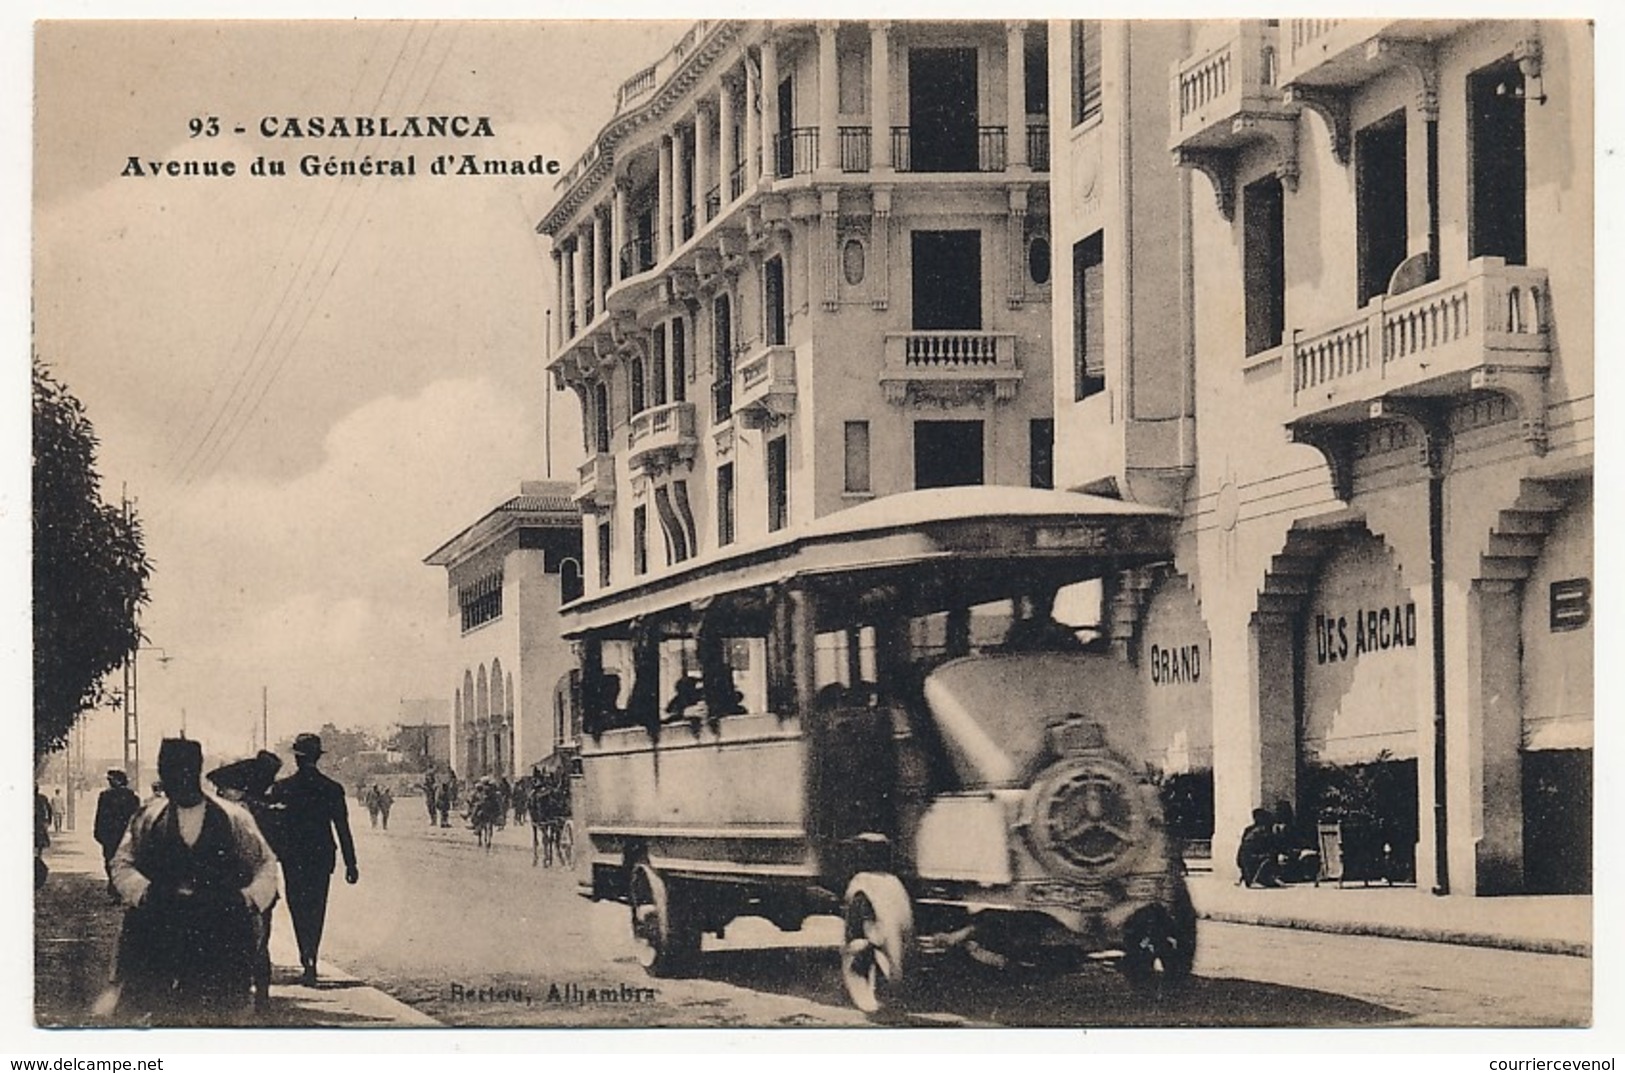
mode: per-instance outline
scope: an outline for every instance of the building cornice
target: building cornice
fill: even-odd
[[[618,110],[594,139],[591,145],[558,185],[564,192],[537,225],[536,233],[552,236],[581,208],[612,172],[616,148],[634,132],[666,116],[714,66],[719,57],[737,42],[747,26],[744,20],[722,20],[708,25],[703,36],[691,46],[672,72],[655,87],[646,100],[634,107]],[[647,70],[655,71],[676,52],[676,48]]]

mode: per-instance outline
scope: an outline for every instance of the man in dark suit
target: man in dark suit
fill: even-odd
[[[127,775],[123,770],[111,769],[106,772],[108,787],[99,794],[93,830],[95,839],[102,849],[104,860],[104,870],[108,877],[108,892],[115,901],[118,897],[111,878],[111,861],[128,828],[130,819],[141,809],[141,803],[135,792],[129,788]]]
[[[317,977],[317,961],[331,878],[335,865],[335,836],[344,860],[346,883],[355,884],[359,877],[343,788],[316,768],[323,749],[320,736],[302,732],[292,745],[297,771],[274,784],[267,799],[277,818],[278,844],[290,912],[303,966],[302,984],[313,985]]]

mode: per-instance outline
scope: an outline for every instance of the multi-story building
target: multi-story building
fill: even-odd
[[[1051,421],[1047,34],[1041,23],[698,22],[661,60],[621,84],[613,116],[558,185],[558,200],[538,226],[552,240],[557,283],[553,373],[581,398],[586,456],[574,496],[583,509],[588,593],[634,583],[736,542],[752,542],[871,497],[914,488],[979,483],[1050,484]]]
[[[1160,713],[1170,771],[1205,765],[1213,782],[1215,862],[1224,871],[1253,808],[1288,801],[1303,816],[1371,810],[1394,869],[1453,894],[1589,889],[1592,702],[1593,187],[1591,29],[1579,22],[1256,20],[1149,26],[1052,25],[1053,94],[1072,93],[1071,128],[1056,124],[1057,286],[1072,284],[1073,308],[1055,310],[1058,481],[1181,508],[1187,520],[1172,573],[1120,583],[1110,615],[1153,695],[1181,696]]]
[[[580,513],[571,499],[574,484],[554,481],[524,481],[518,495],[497,506],[429,555],[424,563],[446,568],[451,643],[448,669],[452,719],[450,731],[451,765],[460,777],[525,774],[533,764],[580,737],[568,697],[575,665],[569,645],[560,637],[559,607],[582,593]]]

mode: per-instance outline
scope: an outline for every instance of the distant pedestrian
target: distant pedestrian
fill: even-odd
[[[202,749],[196,741],[166,738],[159,747],[158,766],[167,794],[148,803],[134,818],[112,861],[112,879],[128,908],[119,944],[114,1011],[121,1019],[160,1024],[226,1024],[250,1002],[254,959],[253,925],[256,914],[270,905],[276,891],[275,857],[249,813],[236,804],[205,796],[201,785]]]
[[[281,859],[288,902],[301,958],[303,984],[314,985],[317,980],[317,964],[336,849],[343,854],[346,883],[355,884],[359,877],[355,849],[349,825],[343,787],[320,772],[316,766],[322,754],[322,741],[316,734],[300,733],[292,744],[297,771],[273,785],[268,798],[272,807],[280,809],[278,818]]]
[[[425,773],[423,787],[430,826],[434,826],[437,818],[437,780],[432,769]]]
[[[1237,853],[1237,865],[1244,886],[1280,887],[1280,849],[1273,818],[1268,810],[1260,808],[1252,810],[1253,823],[1243,831]]]
[[[435,805],[438,812],[438,821],[441,828],[449,827],[449,816],[453,803],[452,782],[448,780],[439,784],[436,792]]]
[[[53,829],[55,833],[62,833],[66,813],[61,788],[54,789],[51,801]]]
[[[388,830],[390,810],[393,804],[393,795],[391,789],[386,786],[379,791],[378,798],[378,807],[383,830]]]
[[[369,816],[371,827],[376,829],[379,821],[379,791],[377,785],[373,785],[365,789],[362,794],[363,801]]]
[[[109,895],[116,900],[117,894],[112,881],[112,859],[129,826],[130,819],[141,809],[140,799],[128,784],[128,777],[124,771],[110,768],[106,773],[108,788],[100,792],[93,828],[94,839],[101,846]]]
[[[508,809],[510,808],[513,794],[512,785],[505,774],[497,780],[496,787],[498,807],[497,806],[496,822],[498,827],[505,829],[506,825]]]

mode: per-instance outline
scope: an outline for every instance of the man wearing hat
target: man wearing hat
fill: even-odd
[[[110,896],[117,900],[117,893],[113,885],[111,864],[113,856],[124,836],[131,818],[140,810],[141,804],[137,794],[129,787],[127,773],[118,769],[109,769],[106,773],[108,787],[99,794],[93,828],[94,838],[102,849]]]
[[[343,853],[346,883],[355,884],[359,877],[343,787],[319,771],[316,765],[322,753],[322,741],[316,734],[300,733],[292,745],[297,771],[274,784],[268,796],[271,807],[277,809],[278,845],[291,916],[303,966],[302,983],[313,986],[317,978],[317,964],[331,877],[336,861],[335,848]]]
[[[119,946],[117,1014],[150,1023],[179,1024],[229,1023],[250,1002],[253,959],[253,915],[271,904],[276,892],[275,859],[250,815],[238,805],[205,796],[201,785],[202,751],[197,741],[165,738],[159,749],[158,769],[167,793],[141,808],[112,857],[112,880],[129,908]]]

